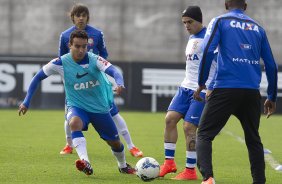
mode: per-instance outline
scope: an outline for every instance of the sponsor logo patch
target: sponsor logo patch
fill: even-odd
[[[83,74],[81,74],[77,73],[76,76],[77,79],[79,79],[87,75],[89,73],[87,72]]]

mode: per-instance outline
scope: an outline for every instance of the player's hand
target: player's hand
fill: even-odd
[[[195,100],[199,101],[203,101],[205,100],[201,98],[200,94],[202,90],[206,88],[206,86],[204,85],[202,86],[198,86],[197,90],[194,92],[193,97]]]
[[[19,107],[18,112],[20,117],[22,115],[20,114],[25,115],[25,113],[26,113],[28,109],[25,105],[21,104]]]
[[[213,90],[207,90],[206,93],[205,98],[207,101],[210,96]]]
[[[123,86],[117,86],[114,91],[115,91],[116,94],[119,95],[121,94],[124,88]]]
[[[268,99],[267,98],[264,104],[264,112],[267,116],[268,119],[276,110],[276,102],[274,102]]]

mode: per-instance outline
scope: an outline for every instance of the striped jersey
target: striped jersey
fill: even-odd
[[[205,35],[206,31],[206,28],[203,28],[201,31],[194,35],[190,36],[187,44],[185,53],[186,55],[186,66],[185,77],[182,83],[181,82],[181,87],[187,88],[192,90],[196,90],[198,86],[198,73],[201,59],[203,55],[202,45],[203,43],[203,39]],[[215,67],[216,65],[214,61],[211,68],[211,71],[208,79],[206,83],[206,86],[208,86],[212,79],[215,72]]]

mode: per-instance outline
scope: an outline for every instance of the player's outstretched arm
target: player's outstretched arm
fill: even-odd
[[[105,73],[113,78],[114,78],[115,82],[116,82],[117,86],[115,90],[115,91],[117,94],[121,94],[122,90],[126,87],[124,87],[124,82],[122,74],[118,71],[116,67],[114,66],[109,62],[103,58],[102,57],[98,57],[97,64],[97,68],[101,71]],[[90,54],[89,52],[88,54]]]
[[[105,73],[114,78],[117,85],[116,89],[115,87],[115,92],[119,95],[120,95],[122,91],[125,87],[124,86],[124,82],[123,77],[113,65],[112,65],[106,69],[105,72]]]
[[[108,67],[105,71],[105,73],[114,78],[116,83],[117,83],[118,86],[124,86],[124,82],[123,77],[116,68],[117,67],[115,67],[112,65]]]
[[[30,102],[31,99],[34,93],[37,88],[38,84],[44,79],[48,77],[43,71],[42,68],[33,78],[30,84],[25,98],[21,105],[20,104],[18,112],[20,117],[21,113],[23,115],[27,112]]]

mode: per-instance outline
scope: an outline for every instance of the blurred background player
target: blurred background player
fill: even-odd
[[[165,119],[164,145],[165,153],[165,160],[163,165],[161,165],[159,177],[164,177],[166,174],[178,171],[174,159],[176,147],[176,143],[178,138],[177,123],[183,118],[184,120],[183,127],[186,143],[186,166],[184,170],[172,179],[181,180],[197,180],[196,168],[196,152],[195,148],[196,142],[196,131],[205,103],[197,101],[193,99],[193,92],[197,89],[198,75],[198,70],[202,56],[202,43],[207,29],[202,24],[202,13],[200,7],[196,6],[189,6],[182,14],[182,21],[186,29],[190,35],[186,48],[185,55],[186,53],[186,70],[185,77],[169,106]],[[208,84],[213,78],[214,72],[211,72]],[[200,96],[205,97],[205,92],[202,92]],[[215,64],[213,64],[213,68],[215,69]]]
[[[23,102],[19,107],[19,115],[24,114],[27,112],[31,99],[38,85],[41,81],[54,74],[59,74],[63,79],[67,105],[67,113],[66,117],[71,129],[71,135],[73,144],[79,157],[79,158],[75,163],[78,170],[83,172],[87,175],[93,174],[93,170],[88,157],[86,146],[86,140],[82,131],[87,131],[89,123],[91,123],[102,139],[106,141],[111,148],[113,154],[116,158],[118,163],[118,168],[121,173],[130,174],[135,174],[135,170],[130,165],[126,163],[124,149],[124,147],[119,138],[116,126],[110,114],[110,110],[113,100],[112,86],[103,73],[106,73],[114,78],[117,84],[116,91],[119,95],[124,87],[124,83],[122,75],[120,75],[116,68],[107,61],[99,56],[87,51],[88,37],[87,32],[80,30],[71,32],[69,46],[71,52],[51,61],[46,65],[33,77],[26,96]]]
[[[59,57],[69,52],[69,46],[68,48],[69,38],[70,34],[75,30],[85,30],[89,36],[88,43],[88,48],[87,46],[88,51],[98,55],[107,60],[108,54],[103,36],[103,32],[89,25],[88,26],[90,16],[89,12],[88,7],[82,4],[75,4],[72,8],[70,15],[72,21],[74,25],[68,29],[61,33],[59,47]],[[143,152],[138,149],[133,143],[126,123],[122,116],[120,115],[117,107],[113,101],[112,107],[110,112],[113,119],[117,127],[119,134],[122,135],[132,156],[137,157],[143,157]],[[66,120],[65,123],[66,145],[60,153],[61,154],[68,154],[72,153],[73,148],[72,144],[71,133],[70,128]]]

